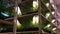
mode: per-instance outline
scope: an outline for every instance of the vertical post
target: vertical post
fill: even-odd
[[[15,9],[14,15],[14,19],[13,30],[13,34],[16,34],[16,30],[17,20],[17,14],[15,13],[17,13]]]
[[[13,34],[16,34],[16,30],[17,20],[17,16],[15,11],[14,16],[14,23],[13,30]]]
[[[14,10],[14,19],[13,30],[13,34],[16,34],[17,26],[17,16],[18,6],[17,8],[18,4],[17,6],[17,0],[15,0],[14,6],[15,4],[14,8],[15,12]]]
[[[40,25],[42,25],[41,18],[41,0],[38,0],[38,9],[39,21],[39,34],[42,34],[42,29],[41,31],[42,26]]]

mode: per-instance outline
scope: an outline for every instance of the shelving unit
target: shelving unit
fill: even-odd
[[[43,6],[44,4],[45,9],[49,11],[50,11],[50,14],[51,12],[51,10],[46,7],[44,3],[40,0],[38,0],[39,7],[37,11],[38,12],[36,12],[29,14],[18,16],[17,17],[17,12],[15,10],[14,17],[9,18],[2,20],[0,20],[1,23],[2,21],[4,25],[5,24],[12,25],[13,27],[13,32],[0,33],[1,34],[10,34],[23,33],[32,33],[39,34],[37,33],[42,34],[43,31],[45,34],[50,34],[46,32],[45,32],[41,29],[42,27],[41,28],[42,22],[41,17],[42,17],[50,23],[51,25],[56,27],[56,25],[52,23],[50,22],[52,21],[50,21],[46,18],[45,17],[41,12],[41,8],[40,10],[42,4]],[[35,31],[27,31],[19,32],[15,31],[17,30],[16,24],[17,26],[17,19],[21,18],[21,17],[25,18],[23,17],[30,16],[35,16],[33,15],[38,15],[39,17],[39,28],[38,26],[39,30]],[[14,23],[11,23],[7,20],[14,20]],[[17,4],[16,2],[16,6],[19,6]],[[53,34],[52,31],[51,33]],[[22,1],[22,3],[23,3],[23,2]],[[51,15],[52,15],[53,14],[51,14]]]

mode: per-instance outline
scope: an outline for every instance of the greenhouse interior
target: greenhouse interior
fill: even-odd
[[[59,23],[60,21],[59,21],[60,18],[59,18],[60,16],[59,15],[57,16],[58,18],[55,17],[56,13],[58,14],[60,14],[58,11],[60,11],[59,8],[60,7],[60,3],[59,0],[53,1],[53,0],[0,0],[0,34],[59,34],[60,31],[60,29],[58,29],[60,25]],[[58,22],[58,25],[57,25],[57,22]],[[57,7],[57,8],[56,8]],[[56,13],[55,12],[56,12]]]

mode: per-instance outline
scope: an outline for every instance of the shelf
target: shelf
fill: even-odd
[[[24,31],[22,32],[15,32],[18,33],[38,33],[38,31]],[[4,33],[0,33],[1,34],[13,34],[13,32],[6,32]]]
[[[2,24],[13,25],[11,22],[3,20],[0,19],[0,24]]]
[[[21,32],[16,32],[19,33],[38,33],[38,31],[23,31]]]
[[[24,31],[20,32],[15,32],[19,34],[20,33],[38,33],[40,31]],[[13,34],[13,32],[6,32],[4,33],[0,33],[1,34]],[[42,31],[42,33],[48,34],[47,33],[47,32]]]
[[[38,12],[34,13],[23,15],[17,17],[19,18],[29,16],[38,15]],[[12,20],[13,18],[14,17],[5,19],[3,20]]]

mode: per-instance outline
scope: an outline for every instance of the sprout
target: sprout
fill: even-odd
[[[55,12],[52,12],[52,14],[55,14]]]
[[[55,28],[52,29],[53,31],[57,29]]]
[[[43,28],[48,28],[52,25],[49,24],[45,27]]]
[[[36,10],[38,7],[38,1],[33,1],[33,10]]]
[[[54,23],[55,21],[55,19],[54,19],[50,22]]]
[[[49,7],[49,3],[46,3],[46,6]]]
[[[21,25],[19,21],[17,19],[17,26],[18,28],[22,26]]]
[[[17,11],[17,15],[20,15],[18,16],[22,15],[21,10],[19,7],[20,6],[16,7],[15,8],[16,13]]]
[[[38,24],[39,18],[38,16],[34,16],[33,18],[33,22],[31,23],[35,24]]]
[[[50,15],[50,13],[46,13],[46,17],[47,19]]]

